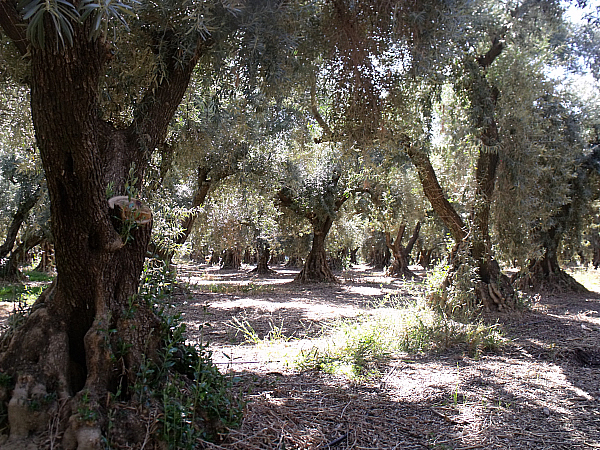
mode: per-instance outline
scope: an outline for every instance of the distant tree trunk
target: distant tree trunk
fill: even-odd
[[[225,270],[240,270],[241,266],[241,253],[239,249],[235,248],[231,248],[224,250],[222,256],[220,269]]]
[[[31,209],[36,205],[42,193],[42,189],[39,185],[37,189],[20,204],[12,218],[11,224],[9,225],[4,243],[0,247],[0,259],[4,258],[10,253],[14,246],[15,241],[22,225]]]
[[[382,232],[374,232],[368,240],[369,246],[368,245],[369,250],[367,256],[367,263],[372,266],[376,270],[383,270],[390,265],[392,256],[390,251],[385,242],[385,234]]]
[[[258,275],[271,275],[277,273],[268,266],[271,254],[269,244],[266,240],[258,239],[256,247],[258,257],[257,258],[257,267],[250,272],[250,273]]]
[[[44,237],[41,232],[32,235],[23,237],[23,241],[21,242],[14,248],[6,262],[0,269],[0,277],[4,278],[8,280],[18,279],[20,275],[19,267],[25,260],[29,251],[36,246],[44,242]]]
[[[569,217],[572,211],[573,204],[569,203],[562,206],[553,218],[555,224],[546,231],[538,233],[538,241],[542,243],[543,255],[542,257],[529,261],[526,273],[517,275],[513,282],[519,289],[538,292],[545,291],[585,292],[588,290],[568,274],[561,268],[558,259],[559,247],[565,231]]]
[[[349,260],[349,252],[348,248],[342,248],[335,254],[329,254],[328,263],[331,270],[336,271],[340,271],[344,270],[346,262]]]
[[[37,272],[44,272],[42,273],[48,272],[51,270],[53,258],[52,259],[53,251],[53,246],[46,239],[40,244],[41,250],[41,257],[40,261],[38,265],[34,270]]]
[[[393,276],[413,278],[415,275],[409,268],[409,258],[415,243],[418,237],[421,225],[418,221],[412,235],[408,242],[406,247],[402,246],[402,241],[406,226],[404,223],[399,227],[396,239],[392,241],[391,237],[389,232],[385,232],[387,246],[390,250],[394,258],[393,263],[388,272],[388,275]]]
[[[325,250],[325,240],[330,230],[333,223],[333,218],[330,212],[322,212],[319,214],[314,211],[303,210],[296,199],[292,198],[287,189],[281,189],[278,194],[281,205],[290,209],[298,214],[302,214],[311,222],[313,233],[312,247],[301,272],[296,276],[295,281],[302,283],[327,282],[339,282],[333,274],[327,262],[327,258]],[[334,202],[333,211],[337,213],[342,206],[349,197],[344,192],[335,199],[335,191],[340,177],[340,173],[334,172],[328,186],[323,195]]]
[[[213,249],[210,254],[210,258],[208,264],[209,266],[218,265],[220,264],[220,259],[221,261],[220,254],[221,253],[215,252]]]
[[[350,263],[353,264],[358,264],[357,254],[360,248],[361,247],[356,247],[358,248],[352,249],[350,251]]]
[[[432,257],[434,249],[421,248],[419,252],[419,258],[418,263],[425,269],[429,268],[432,260]]]
[[[304,263],[302,259],[302,258],[297,255],[291,255],[284,267],[293,268],[303,267]]]
[[[333,223],[333,219],[328,215],[323,219],[314,218],[313,223],[313,238],[312,247],[301,272],[296,276],[295,281],[302,283],[327,282],[339,282],[333,274],[327,263],[327,258],[325,248],[325,239]]]

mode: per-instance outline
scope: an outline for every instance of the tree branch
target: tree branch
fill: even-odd
[[[461,241],[467,236],[466,227],[462,219],[447,199],[437,179],[437,177],[426,152],[419,149],[413,146],[408,146],[408,155],[416,168],[425,194],[432,206],[435,212],[449,229],[454,239],[457,243]]]
[[[8,0],[0,0],[0,25],[7,35],[13,42],[21,55],[25,55],[27,52],[28,42],[26,38],[26,23],[21,18],[16,8],[16,2]]]
[[[410,255],[419,235],[421,224],[419,220],[416,225],[412,235],[407,244],[405,249],[406,255]]]
[[[167,74],[157,87],[149,87],[146,93],[134,112],[134,119],[129,128],[129,132],[139,143],[140,156],[146,158],[149,153],[153,151],[155,147],[163,142],[167,134],[168,126],[178,107],[187,89],[194,69],[199,59],[212,46],[212,40],[205,40],[199,38],[195,53],[183,67],[174,54],[168,56]],[[171,39],[175,40],[177,36],[173,35]],[[176,50],[178,45],[172,45]]]
[[[324,131],[325,139],[321,138],[315,138],[315,143],[320,143],[332,139],[333,135],[332,131],[327,123],[320,114],[318,110],[318,106],[316,100],[316,79],[311,84],[311,111],[315,119]]]
[[[501,53],[504,48],[504,45],[497,36],[493,40],[491,48],[483,55],[476,58],[476,60],[480,67],[484,69],[488,68]]]
[[[35,205],[41,196],[42,191],[41,186],[38,186],[35,192],[30,196],[21,204],[19,206],[8,229],[5,241],[0,247],[0,258],[5,257],[13,248],[17,236],[22,224],[25,220],[29,212]]]

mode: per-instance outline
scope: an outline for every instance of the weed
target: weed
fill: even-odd
[[[269,320],[269,326],[270,328],[264,338],[261,338],[248,321],[247,319],[239,319],[238,317],[234,317],[227,325],[228,326],[236,331],[236,335],[240,332],[245,338],[245,342],[257,344],[272,342],[289,342],[292,338],[285,335],[284,329],[283,318],[278,325],[274,323],[272,319]]]

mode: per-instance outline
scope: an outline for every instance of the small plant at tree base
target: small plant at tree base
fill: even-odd
[[[193,346],[185,343],[185,327],[179,315],[171,314],[168,300],[175,282],[173,273],[168,267],[151,261],[144,270],[144,282],[140,287],[138,297],[130,301],[130,308],[134,308],[137,301],[144,300],[154,307],[162,323],[162,345],[158,360],[143,359],[137,371],[137,379],[131,388],[131,393],[140,407],[150,416],[150,411],[159,411],[157,435],[165,442],[170,449],[192,449],[197,448],[198,439],[216,439],[229,428],[239,425],[245,405],[241,398],[233,393],[233,380],[223,375],[212,362],[212,354],[205,345]],[[125,353],[129,350],[123,346],[114,351]],[[110,433],[106,440],[111,441]]]

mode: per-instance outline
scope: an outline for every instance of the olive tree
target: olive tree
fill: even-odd
[[[138,197],[152,157],[164,144],[171,123],[198,64],[229,42],[240,47],[243,35],[257,31],[251,25],[253,10],[259,17],[267,2],[255,1],[165,2],[57,2],[1,0],[0,5],[0,26],[9,40],[1,43],[9,64],[24,66],[19,80],[28,86],[36,141],[39,148],[51,204],[51,223],[55,246],[57,278],[42,295],[23,324],[4,339],[0,359],[0,372],[12,382],[3,384],[1,399],[8,406],[9,444],[23,449],[22,441],[47,430],[50,418],[61,414],[60,429],[63,448],[101,448],[108,425],[107,401],[117,396],[121,401],[133,401],[133,387],[141,368],[151,364],[160,365],[168,332],[149,303],[136,296],[151,231],[153,213]],[[123,422],[131,440],[143,442],[144,429]],[[32,415],[29,405],[37,401],[41,409]]]

